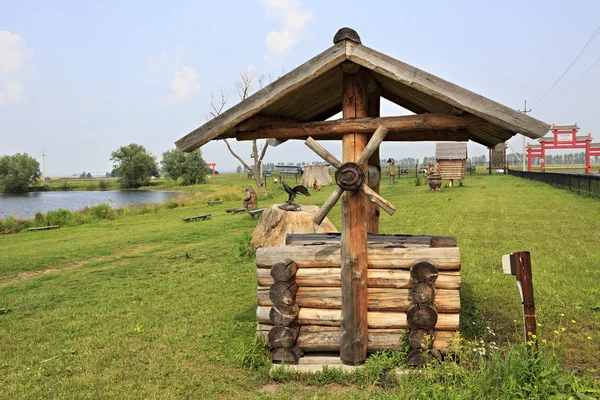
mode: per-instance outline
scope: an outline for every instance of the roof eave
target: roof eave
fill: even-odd
[[[175,142],[177,148],[187,152],[192,151],[218,137],[223,138],[227,132],[234,131],[235,125],[255,115],[278,99],[297,88],[315,79],[340,64],[346,60],[346,49],[345,40],[334,45],[247,98],[206,123]]]

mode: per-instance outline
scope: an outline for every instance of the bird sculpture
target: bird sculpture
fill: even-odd
[[[306,196],[310,196],[310,194],[308,190],[305,186],[299,185],[296,186],[292,188],[284,181],[282,181],[282,186],[283,184],[284,189],[289,196],[288,199],[287,204],[292,205],[296,196],[298,193],[302,194]]]

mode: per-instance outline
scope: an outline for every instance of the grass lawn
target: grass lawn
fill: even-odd
[[[53,230],[0,236],[0,398],[276,398],[354,398],[387,396],[376,383],[350,384],[330,370],[323,380],[283,377],[284,384],[273,381],[262,367],[251,371],[242,355],[253,355],[256,301],[256,270],[253,258],[239,255],[257,221],[246,214],[226,214],[224,209],[241,207],[244,186],[253,183],[239,175],[218,175],[207,184],[191,188],[175,208],[151,207],[144,214],[122,214],[112,220]],[[590,397],[599,392],[600,310],[600,201],[531,181],[503,175],[476,175],[467,177],[463,186],[430,193],[425,185],[416,186],[412,175],[391,186],[383,178],[381,194],[398,208],[394,216],[381,213],[381,232],[456,236],[462,255],[461,333],[467,340],[493,340],[503,349],[522,340],[522,309],[514,278],[501,273],[501,255],[520,250],[530,250],[540,336],[560,359],[562,368],[583,379]],[[260,207],[282,202],[288,197],[269,183],[270,198],[258,202]],[[298,202],[321,205],[334,188],[330,186]],[[497,393],[484,378],[473,378],[472,393]],[[180,218],[212,212],[212,219],[184,224]],[[417,397],[399,383],[392,389],[398,398]],[[336,206],[329,217],[339,227],[341,210]],[[221,198],[225,203],[209,207],[206,201]],[[454,398],[441,392],[430,397]]]

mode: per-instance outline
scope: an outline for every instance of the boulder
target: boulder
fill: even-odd
[[[286,211],[279,209],[277,205],[272,205],[263,212],[261,218],[252,235],[252,243],[255,248],[264,247],[278,247],[285,246],[285,241],[287,233],[317,233],[338,232],[336,228],[327,217],[320,225],[314,224],[312,220],[320,208],[316,206],[302,206],[300,211]]]

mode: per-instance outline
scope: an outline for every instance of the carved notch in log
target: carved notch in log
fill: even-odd
[[[269,317],[274,326],[289,326],[294,323],[297,316],[300,310],[299,306],[295,302],[291,305],[281,306],[275,306],[271,308],[269,313]]]
[[[435,264],[429,260],[419,260],[411,265],[410,271],[411,277],[414,282],[420,282],[433,283],[437,279],[438,275],[438,269]]]
[[[415,284],[411,290],[411,294],[415,303],[418,304],[425,304],[429,305],[433,303],[435,296],[435,289],[432,283],[420,282]]]
[[[274,363],[281,363],[283,362],[287,364],[297,364],[299,358],[304,354],[298,346],[293,346],[295,347],[289,348],[280,347],[272,350],[271,354],[271,358]]]
[[[298,268],[296,263],[289,259],[287,259],[283,262],[280,262],[273,265],[270,272],[271,275],[275,281],[286,282],[296,275],[297,269]]]
[[[269,292],[269,297],[274,306],[278,307],[289,306],[296,303],[295,299],[298,288],[296,284],[292,278],[289,282],[276,282],[270,287]]]
[[[430,330],[434,329],[438,319],[438,314],[434,307],[429,305],[425,305],[413,304],[407,311],[407,323],[410,330],[422,329],[425,330]]]
[[[270,330],[268,335],[268,339],[273,348],[278,348],[282,347],[289,348],[293,347],[298,337],[300,331],[300,327],[294,323],[288,327],[280,326],[275,326]]]

